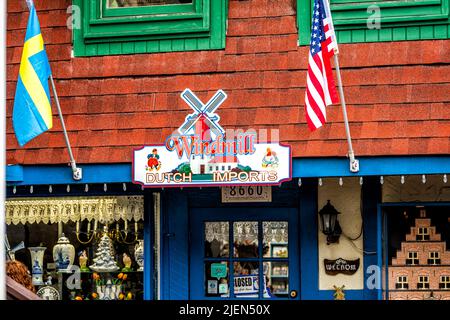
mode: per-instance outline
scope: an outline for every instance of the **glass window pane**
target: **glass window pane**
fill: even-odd
[[[192,0],[108,0],[107,3],[109,8],[126,7],[151,6],[154,5],[160,5],[181,4],[192,3]]]
[[[234,245],[234,257],[241,258],[255,258],[259,256],[258,252],[259,248],[258,239],[258,222],[254,221],[242,221],[233,223]]]
[[[263,221],[263,257],[280,258],[288,258],[288,221]]]
[[[259,298],[259,262],[242,261],[240,262],[234,262],[233,266],[234,268],[234,295],[239,298],[245,297],[252,298]]]
[[[222,261],[220,262],[205,262],[205,296],[210,297],[222,297],[224,298],[229,297],[229,266],[227,261]]]
[[[229,222],[205,222],[205,257],[210,258],[229,257]]]
[[[265,278],[266,278],[267,294],[263,294],[265,298],[270,297],[281,297],[285,298],[288,296],[289,288],[289,270],[287,262],[264,262],[264,267],[263,267]]]

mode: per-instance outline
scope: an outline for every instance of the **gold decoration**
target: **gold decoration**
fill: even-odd
[[[332,295],[334,296],[334,300],[345,300],[345,295],[344,291],[345,285],[340,286],[342,287],[338,287],[334,285],[333,286],[335,293]]]

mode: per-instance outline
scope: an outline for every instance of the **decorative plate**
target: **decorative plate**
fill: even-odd
[[[60,295],[57,289],[51,286],[45,286],[43,287],[42,287],[37,291],[37,295],[41,297],[42,299],[47,300],[60,300]]]

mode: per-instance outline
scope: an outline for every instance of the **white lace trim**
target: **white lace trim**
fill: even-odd
[[[72,197],[50,198],[33,198],[6,200],[6,223],[16,225],[20,223],[52,223],[87,220],[96,220],[102,223],[108,223],[120,220],[136,221],[143,220],[144,212],[143,196],[119,196],[115,197]]]

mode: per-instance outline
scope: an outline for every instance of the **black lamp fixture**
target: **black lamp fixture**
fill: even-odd
[[[320,222],[323,234],[327,236],[327,244],[335,243],[339,243],[339,238],[342,232],[342,230],[337,219],[337,215],[340,214],[334,207],[330,202],[330,200],[327,200],[327,204],[319,211]]]

